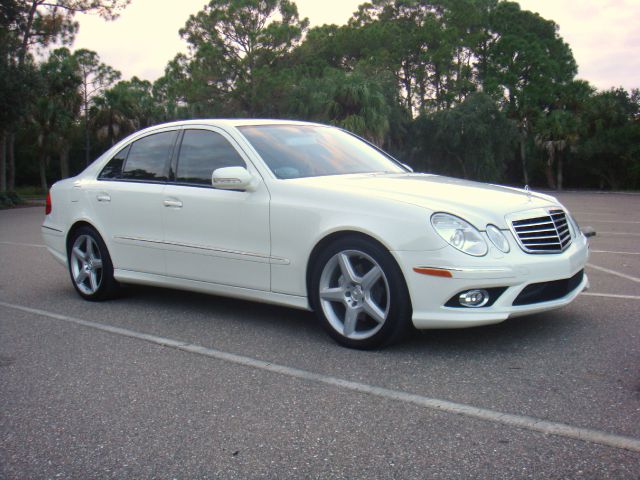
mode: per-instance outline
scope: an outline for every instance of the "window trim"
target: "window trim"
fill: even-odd
[[[192,187],[210,189],[219,191],[221,189],[217,189],[210,183],[209,185],[198,183],[181,182],[177,180],[177,170],[179,166],[179,159],[185,134],[189,130],[210,132],[219,135],[229,143],[244,164],[244,168],[251,172],[250,163],[235,140],[223,130],[216,128],[208,128],[204,126],[194,125],[184,125],[179,136],[179,140],[176,144],[170,168],[170,172],[171,176],[166,183],[177,186]],[[234,190],[226,190],[229,191],[236,191]]]
[[[104,163],[96,178],[99,181],[117,181],[122,180],[121,177],[123,169],[129,155],[130,149],[131,151],[131,146],[133,142],[130,142],[117,151],[112,157],[110,157],[108,161]],[[101,178],[102,173],[112,160],[118,156],[123,150],[126,150],[126,155],[121,165],[118,177],[114,178]]]
[[[174,128],[150,132],[148,134],[137,137],[125,145],[106,161],[102,167],[96,178],[97,181],[106,181],[132,183],[157,184],[166,184],[170,181],[169,177],[171,165],[173,159],[176,151],[177,140],[181,138],[183,127]],[[120,174],[122,176],[126,167],[133,144],[150,136],[165,133],[171,133],[175,136],[163,168],[163,174],[166,179],[162,180],[135,179],[127,178],[99,178],[100,174],[109,162],[124,149],[128,149],[126,158],[121,167]]]

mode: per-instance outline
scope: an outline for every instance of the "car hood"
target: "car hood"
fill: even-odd
[[[386,174],[374,173],[370,174],[342,175],[304,178],[292,180],[310,187],[344,192],[361,196],[386,199],[410,204],[425,208],[432,212],[446,212],[461,216],[482,230],[487,223],[492,223],[502,228],[507,228],[505,215],[530,209],[560,205],[554,197],[543,194],[510,187],[488,184],[437,175],[413,173],[401,174]]]

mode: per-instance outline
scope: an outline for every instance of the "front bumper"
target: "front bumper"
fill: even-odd
[[[508,254],[503,254],[493,247],[485,257],[472,257],[449,247],[433,252],[397,251],[392,252],[403,271],[412,301],[414,326],[419,329],[452,328],[462,328],[499,323],[511,317],[533,314],[562,307],[572,302],[590,284],[585,274],[577,285],[560,298],[523,305],[513,305],[516,298],[528,285],[572,278],[584,269],[588,258],[588,241],[581,235],[561,254],[527,254],[514,244]],[[451,307],[444,305],[453,297],[463,291],[474,289],[485,289],[507,287],[502,294],[489,306],[477,308]],[[450,271],[451,278],[417,273],[412,269],[423,266]]]

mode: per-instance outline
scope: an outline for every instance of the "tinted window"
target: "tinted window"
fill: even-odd
[[[107,164],[99,174],[98,179],[101,180],[117,179],[121,178],[122,170],[123,165],[127,157],[130,146],[127,146],[118,152]]]
[[[260,126],[242,126],[238,128],[254,147],[278,179],[318,176],[375,172],[404,173],[405,169],[385,155],[368,144],[352,135],[336,128],[308,125],[264,125]]]
[[[141,180],[162,181],[166,180],[165,168],[175,140],[176,132],[164,132],[145,137],[133,143],[126,161],[122,178],[133,180]]]
[[[211,176],[214,169],[233,166],[247,166],[239,154],[229,142],[220,134],[205,130],[187,130],[184,135],[179,155],[176,177],[176,182],[194,184],[211,185]]]

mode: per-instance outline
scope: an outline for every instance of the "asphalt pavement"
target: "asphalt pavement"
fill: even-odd
[[[130,478],[191,479],[220,478],[497,478],[640,478],[640,195],[569,193],[558,195],[582,225],[596,228],[588,270],[592,289],[564,309],[473,329],[417,332],[404,342],[380,351],[353,351],[336,345],[322,330],[311,313],[238,300],[165,289],[129,286],[119,299],[101,303],[85,302],[76,294],[65,271],[43,247],[39,229],[44,213],[42,207],[0,211],[0,479]]]

